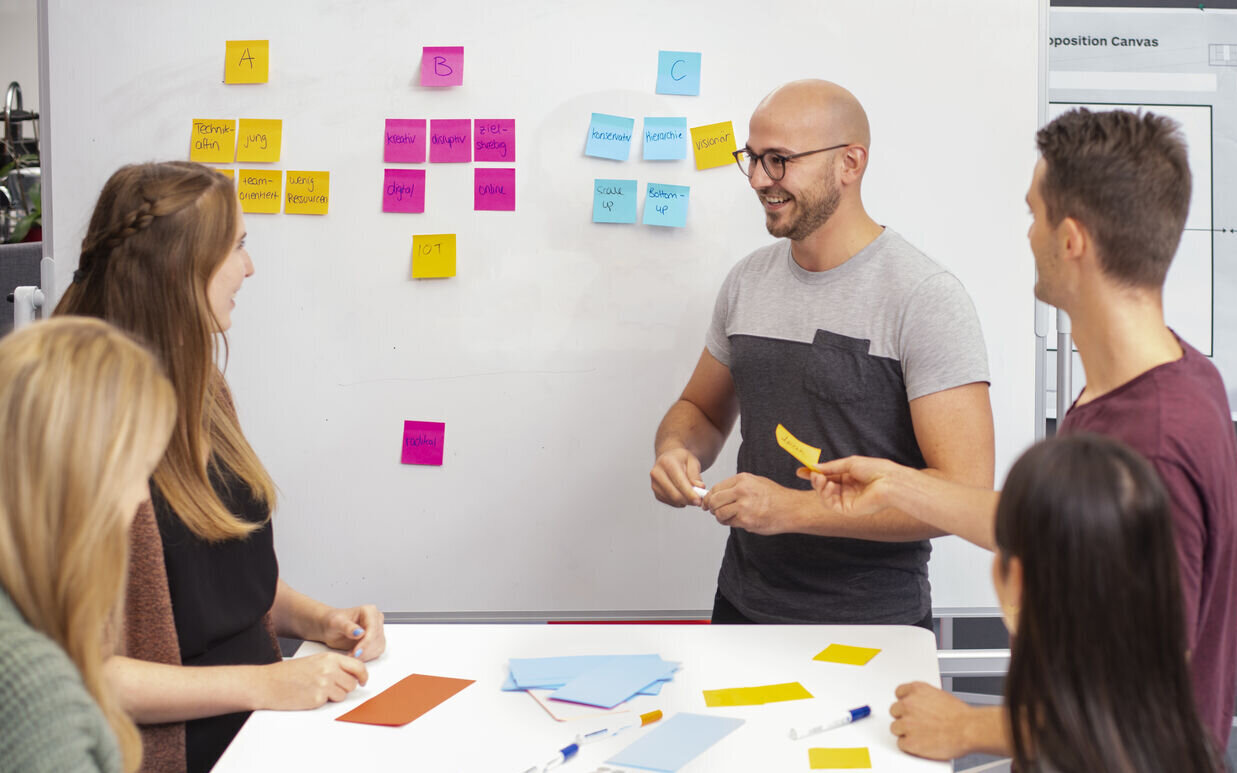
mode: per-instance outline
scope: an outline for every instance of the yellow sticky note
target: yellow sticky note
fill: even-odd
[[[710,707],[760,705],[776,702],[814,698],[799,682],[793,682],[773,685],[711,690],[702,691],[706,705]]]
[[[833,643],[814,657],[812,660],[859,666],[865,665],[882,650],[881,649],[845,645]]]
[[[189,157],[191,161],[209,163],[232,163],[235,151],[236,131],[236,121],[231,119],[194,119],[192,123],[190,149]]]
[[[737,149],[734,131],[731,121],[690,128],[697,170],[709,169],[734,163],[733,152]]]
[[[269,73],[269,40],[230,40],[226,42],[225,83],[236,84],[254,84],[267,82]]]
[[[430,235],[413,235],[412,275],[413,279],[454,277],[456,273],[456,234],[432,234]]]
[[[842,769],[868,769],[872,767],[868,747],[858,747],[856,748],[809,748],[809,761],[810,769],[815,770]]]
[[[234,179],[234,170],[229,168],[220,168],[215,170],[229,179]]]
[[[243,213],[251,213],[277,214],[280,210],[282,172],[276,170],[258,170],[240,169],[237,182],[238,194]]]
[[[778,443],[781,447],[806,466],[811,467],[818,463],[821,451],[797,439],[782,425],[778,424],[775,431],[775,435]]]
[[[280,157],[282,128],[282,119],[243,119],[239,120],[239,130],[237,138],[236,162],[278,162]]]
[[[329,197],[329,171],[286,171],[284,214],[299,214],[324,215],[328,213]]]

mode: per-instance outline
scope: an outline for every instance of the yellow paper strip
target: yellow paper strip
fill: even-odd
[[[810,467],[818,464],[821,451],[797,439],[782,425],[778,424],[775,431],[777,441],[780,446],[803,464]]]
[[[430,235],[413,235],[412,275],[413,279],[432,278],[447,278],[456,276],[456,234],[434,234]]]
[[[773,685],[709,690],[702,691],[705,702],[708,707],[762,705],[767,703],[814,698],[799,682],[793,682]]]
[[[859,666],[865,665],[882,650],[881,649],[845,645],[833,643],[814,657],[812,660]]]
[[[239,120],[239,130],[237,140],[236,161],[243,163],[255,162],[262,163],[274,163],[279,161],[281,148],[282,119],[243,119]]]
[[[856,748],[809,748],[809,762],[811,770],[840,769],[868,769],[872,767],[869,750],[865,747]]]
[[[280,210],[282,173],[277,170],[260,170],[240,169],[237,181],[237,189],[242,211],[248,213],[277,214]]]
[[[269,40],[230,40],[226,42],[225,67],[225,83],[234,84],[248,84],[267,83],[269,74]]]
[[[191,161],[209,163],[232,163],[235,151],[236,133],[236,121],[231,119],[193,119],[191,131],[190,152],[189,157]]]
[[[737,149],[733,127],[730,121],[690,128],[697,171],[734,163],[733,152]]]
[[[289,170],[286,173],[284,214],[326,215],[328,211],[329,201],[329,171],[293,171]]]

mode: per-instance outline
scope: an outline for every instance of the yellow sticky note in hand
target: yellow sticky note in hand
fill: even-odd
[[[194,162],[215,163],[232,163],[235,152],[236,132],[236,121],[231,119],[193,119],[192,123],[189,159]]]
[[[269,73],[269,40],[228,40],[226,44],[225,75],[225,83],[234,84],[255,84],[267,82]]]
[[[277,170],[258,170],[240,169],[237,181],[238,196],[243,213],[277,214],[280,210],[281,188],[281,172]]]
[[[692,128],[690,132],[694,149],[694,153],[697,170],[709,169],[734,163],[733,152],[737,149],[734,131],[730,121]]]
[[[456,276],[456,234],[434,234],[432,235],[415,235],[413,241],[412,274],[413,279],[432,278],[447,278]]]
[[[782,425],[778,424],[775,431],[776,438],[779,445],[805,466],[812,467],[818,463],[821,451],[797,439]]]
[[[882,650],[881,649],[845,645],[833,643],[814,657],[812,660],[859,666],[865,665]]]
[[[868,769],[872,767],[868,747],[858,747],[856,748],[809,748],[809,761],[810,769],[815,770],[842,769]]]
[[[271,163],[278,162],[280,157],[282,128],[282,119],[243,119],[239,120],[239,130],[237,138],[236,162],[261,162]]]
[[[284,214],[326,215],[328,211],[329,201],[329,171],[286,171]]]

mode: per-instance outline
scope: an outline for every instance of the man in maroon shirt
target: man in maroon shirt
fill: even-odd
[[[1162,287],[1188,213],[1191,183],[1185,147],[1175,123],[1161,116],[1115,111],[1098,114],[1080,108],[1057,118],[1036,134],[1040,154],[1026,201],[1034,218],[1028,234],[1038,273],[1035,296],[1068,312],[1088,383],[1060,425],[1060,433],[1091,431],[1119,439],[1144,455],[1158,471],[1171,498],[1195,694],[1201,718],[1223,749],[1230,732],[1237,678],[1237,448],[1225,387],[1213,364],[1163,323]],[[992,550],[997,493],[962,487],[886,461],[852,456],[820,466],[812,481],[828,505],[854,517],[893,507]],[[1003,707],[974,708],[930,685],[918,683],[898,687],[892,728],[903,751],[944,760],[976,752],[1008,754],[1009,731]]]

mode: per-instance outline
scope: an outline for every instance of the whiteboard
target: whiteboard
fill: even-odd
[[[771,239],[747,182],[733,167],[696,171],[691,161],[644,162],[638,141],[626,163],[583,156],[590,112],[644,116],[685,116],[690,127],[732,120],[741,145],[752,108],[773,86],[802,76],[837,79],[867,106],[873,129],[872,161],[864,187],[868,210],[957,274],[975,300],[990,352],[999,477],[1034,437],[1033,272],[1023,195],[1035,161],[1039,2],[908,0],[821,4],[803,0],[758,8],[737,1],[573,3],[552,0],[431,5],[388,0],[189,3],[145,0],[100,4],[45,0],[48,65],[46,128],[58,287],[68,283],[93,202],[107,176],[124,162],[186,158],[194,118],[283,118],[282,169],[331,172],[328,216],[248,215],[249,246],[257,270],[237,296],[227,372],[248,435],[281,489],[275,536],[284,578],[299,589],[333,604],[375,603],[394,616],[626,615],[709,609],[727,531],[699,510],[673,510],[654,501],[648,481],[655,427],[692,373],[721,281],[735,261]],[[517,211],[473,212],[473,164],[426,164],[424,215],[380,212],[385,118],[515,118]],[[591,223],[593,179],[621,178],[692,186],[685,229]],[[931,566],[935,607],[994,606],[984,552],[948,537],[937,541]],[[227,39],[270,39],[272,75],[266,85],[232,87],[221,82]],[[412,236],[458,234],[458,276],[444,280],[410,280]],[[660,49],[702,52],[701,94],[693,97],[653,93]],[[445,421],[445,462],[440,468],[399,464],[403,421]],[[421,46],[464,45],[464,84],[447,90],[419,86]],[[734,473],[735,436],[705,480],[711,485]]]

